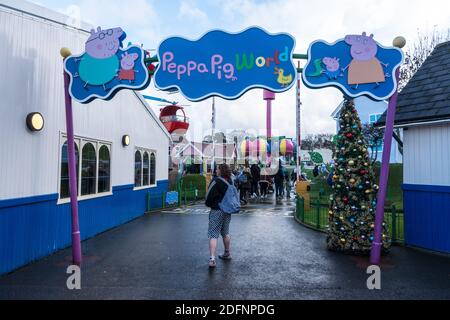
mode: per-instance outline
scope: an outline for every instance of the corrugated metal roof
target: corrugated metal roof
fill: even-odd
[[[404,89],[399,93],[396,114],[395,125],[402,125],[410,123],[415,123],[435,121],[450,119],[450,41],[438,45],[426,60],[421,67],[408,83]],[[386,114],[385,112],[378,123],[381,126],[385,124]]]

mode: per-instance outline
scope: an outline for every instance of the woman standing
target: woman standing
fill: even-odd
[[[231,238],[229,232],[229,227],[231,219],[231,215],[222,211],[219,206],[223,199],[228,188],[228,184],[224,181],[222,179],[226,180],[229,184],[233,184],[231,177],[231,168],[226,164],[221,164],[217,170],[217,177],[210,183],[206,197],[205,205],[211,209],[209,216],[209,224],[208,233],[210,254],[209,267],[214,269],[216,266],[215,258],[218,239],[222,235],[225,250],[223,255],[219,255],[219,258],[225,260],[231,260],[230,245],[231,247]]]

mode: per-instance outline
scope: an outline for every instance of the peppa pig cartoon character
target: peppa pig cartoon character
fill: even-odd
[[[355,90],[361,84],[374,83],[378,86],[380,82],[385,82],[386,75],[382,67],[383,64],[386,68],[388,65],[381,62],[376,57],[378,49],[378,45],[373,38],[373,34],[367,36],[365,31],[360,35],[347,35],[345,38],[345,42],[351,46],[351,55],[353,59],[349,65],[341,71],[345,71],[348,67],[348,85],[356,85]]]
[[[106,91],[105,85],[116,77],[119,69],[119,59],[116,54],[121,46],[121,42],[125,35],[124,31],[120,28],[116,28],[105,30],[103,30],[99,27],[96,32],[93,28],[91,34],[85,45],[85,54],[77,60],[80,61],[78,75],[85,83],[84,88],[88,90],[90,85],[95,86],[103,86]]]
[[[135,73],[136,71],[134,70],[135,62],[138,59],[139,55],[135,53],[130,54],[126,53],[122,55],[121,64],[121,68],[118,75],[118,79],[121,80],[128,80],[131,84],[135,79]]]

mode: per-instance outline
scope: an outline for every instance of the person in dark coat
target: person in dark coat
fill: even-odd
[[[261,173],[260,175],[261,170],[258,165],[254,164],[251,167],[251,173],[252,177],[251,186],[251,193],[252,197],[259,197],[259,182],[261,178]]]
[[[220,235],[222,236],[225,250],[224,254],[219,256],[220,259],[227,260],[231,260],[230,248],[231,242],[231,238],[229,232],[229,227],[231,219],[231,214],[226,213],[221,210],[219,205],[222,201],[228,188],[228,184],[218,177],[220,177],[227,181],[229,184],[233,184],[230,167],[226,164],[221,164],[217,169],[217,177],[213,179],[210,184],[206,196],[205,205],[210,208],[208,233],[210,253],[209,267],[212,268],[216,267],[216,263],[215,258],[217,246],[217,242]]]
[[[245,177],[245,182],[240,182],[239,186],[240,196],[240,200],[244,202],[246,205],[247,201],[248,195],[251,189],[251,186],[252,176],[249,168],[245,168],[242,173]]]
[[[277,199],[281,197],[282,197],[283,193],[284,177],[284,168],[282,167],[281,160],[279,166],[278,171],[274,177],[276,193],[276,197]]]

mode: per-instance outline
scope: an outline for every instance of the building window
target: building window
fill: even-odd
[[[69,198],[70,194],[69,185],[69,180],[68,159],[68,155],[67,142],[65,142],[62,147],[61,154],[61,167],[60,190],[60,199]],[[75,144],[75,149],[77,180],[77,185],[78,187],[79,159],[79,153],[77,144]]]
[[[75,137],[76,166],[77,178],[77,186],[78,196],[87,196],[91,197],[96,194],[102,194],[111,192],[111,144],[94,140]],[[70,194],[69,189],[68,164],[67,143],[66,138],[63,134],[61,141],[61,152],[59,197],[61,201],[69,198]]]
[[[369,115],[369,123],[372,124],[376,123],[380,118],[381,118],[382,114],[373,114]]]
[[[369,117],[369,124],[371,124],[371,125],[375,123],[381,118],[382,114],[381,113],[379,114],[370,114]],[[372,148],[374,152],[382,152],[383,150],[383,141],[380,141],[377,146],[375,146]]]
[[[135,188],[154,186],[156,183],[156,159],[155,152],[147,149],[140,149],[142,148],[136,150],[135,155],[135,166],[134,170]]]
[[[99,158],[98,181],[98,193],[109,192],[110,190],[110,182],[111,178],[110,173],[111,169],[110,158],[110,153],[109,149],[106,145],[102,145],[100,148],[99,153]]]
[[[150,183],[150,161],[148,152],[144,152],[143,163],[143,186],[148,186]]]
[[[151,153],[150,160],[150,183],[151,185],[155,185],[156,183],[156,157],[154,153]]]
[[[97,169],[96,171],[97,160],[95,146],[91,143],[87,143],[83,146],[82,153],[81,176],[81,194],[82,196],[94,194],[96,193],[96,175]]]
[[[134,171],[135,175],[135,187],[141,187],[142,185],[142,158],[141,153],[138,149],[135,154],[135,167]]]

